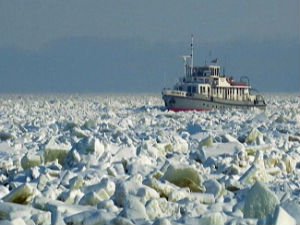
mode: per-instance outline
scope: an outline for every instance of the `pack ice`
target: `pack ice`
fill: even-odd
[[[300,130],[299,95],[266,95],[267,111],[251,110],[214,110],[207,112],[170,112],[165,110],[160,96],[150,95],[67,95],[49,96],[28,95],[22,96],[12,95],[0,96],[0,224],[100,224],[137,225],[202,224],[210,225],[259,224],[300,224]]]

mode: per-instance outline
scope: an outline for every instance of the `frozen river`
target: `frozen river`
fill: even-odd
[[[257,110],[215,110],[207,112],[170,112],[165,110],[160,95],[131,95],[124,95],[5,95],[0,96],[0,218],[0,224],[206,224],[300,224],[300,98],[297,94],[266,95],[267,110],[263,111]]]

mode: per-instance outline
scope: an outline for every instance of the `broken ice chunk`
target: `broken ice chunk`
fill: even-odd
[[[282,172],[282,171],[283,170],[278,167],[272,167],[274,168],[270,168],[266,169],[266,173],[271,175],[274,176]]]
[[[36,179],[40,176],[40,172],[38,167],[32,167],[34,168],[30,169],[31,175],[31,177],[32,179]]]
[[[244,152],[245,150],[244,146],[240,143],[236,142],[230,142],[226,143],[218,143],[214,144],[211,146],[206,146],[202,147],[203,154],[201,161],[206,161],[209,157],[213,157],[221,155],[226,156],[231,156],[238,152]]]
[[[205,188],[202,184],[202,178],[199,173],[200,172],[190,166],[172,165],[170,165],[167,170],[163,177],[160,179],[165,180],[166,180],[180,187],[189,187],[190,191],[195,192],[204,192]]]
[[[287,118],[281,114],[282,115],[278,116],[276,120],[274,121],[278,123],[283,123],[287,121]]]
[[[72,215],[85,211],[89,210],[93,210],[96,208],[89,206],[84,206],[72,204],[70,204],[57,200],[53,200],[39,196],[35,198],[33,202],[33,206],[38,209],[49,211],[53,214],[61,213],[64,216],[68,216]]]
[[[254,128],[250,131],[250,132],[246,138],[245,142],[249,144],[250,143],[261,142],[261,140],[262,140],[264,136],[263,133],[261,133],[258,129]],[[262,142],[261,144],[263,144]]]
[[[189,145],[187,141],[184,139],[180,137],[175,136],[173,137],[174,141],[172,148],[174,152],[182,153],[186,153],[188,150]]]
[[[134,225],[131,221],[130,219],[127,219],[123,217],[119,216],[113,219],[108,223],[111,225]]]
[[[208,137],[204,139],[199,142],[199,146],[200,148],[204,146],[212,146],[213,144],[213,137],[212,136],[208,136]]]
[[[45,188],[47,181],[48,183],[49,178],[48,174],[40,174],[39,179],[38,177],[37,189],[41,191]]]
[[[154,225],[171,225],[170,221],[168,219],[164,218],[158,218],[160,219],[156,219],[153,224]]]
[[[204,183],[204,185],[206,189],[206,193],[210,193],[214,195],[217,198],[224,192],[225,188],[225,187],[221,185],[218,181],[214,179],[209,179],[211,180],[206,180]]]
[[[154,178],[150,178],[143,181],[143,184],[148,186],[152,188],[158,192],[160,196],[160,197],[164,197],[167,198],[171,193],[172,192],[177,190],[175,189],[177,189],[175,185],[166,181],[163,182]]]
[[[11,221],[5,220],[0,222],[1,225],[27,225],[25,221],[23,220],[25,219],[20,218],[16,218],[12,220],[9,220]]]
[[[295,166],[294,163],[289,155],[285,154],[282,156],[282,161],[284,162],[286,167],[286,171],[287,173],[291,173],[293,170]]]
[[[113,201],[109,199],[102,201],[97,204],[97,209],[104,209],[108,210],[112,212],[116,212],[118,211],[118,207],[115,206]]]
[[[42,212],[44,213],[39,213],[32,215],[30,219],[33,220],[34,224],[50,225],[51,223],[51,213],[49,212]],[[26,224],[28,224],[27,222]]]
[[[296,136],[291,136],[291,134],[288,138],[288,141],[293,142],[299,142],[300,144],[300,137]]]
[[[222,140],[223,138],[225,142],[235,142],[239,143],[239,141],[235,138],[232,136],[228,134],[224,134],[222,137]]]
[[[0,198],[1,198],[9,193],[8,187],[3,186],[5,185],[0,185]]]
[[[107,199],[108,198],[110,197],[106,194],[106,197],[104,199],[100,199],[102,198],[97,194],[94,192],[89,192],[86,194],[80,199],[79,204],[80,205],[91,205],[91,206],[95,205],[103,200]]]
[[[81,154],[95,153],[96,154],[100,157],[104,152],[105,148],[104,144],[99,141],[99,139],[92,137],[88,137],[90,138],[84,138],[78,142],[75,146],[75,149]]]
[[[107,178],[103,178],[99,183],[92,185],[84,187],[84,191],[85,193],[93,191],[99,195],[100,195],[101,192],[105,191],[108,196],[108,198],[114,194],[116,187],[115,188],[115,183]]]
[[[27,153],[21,160],[21,165],[24,170],[30,168],[41,165],[42,164],[42,160],[40,156],[39,155],[35,155]]]
[[[72,134],[77,137],[80,138],[85,138],[89,136],[90,132],[89,130],[83,130],[77,127],[74,127],[72,131]]]
[[[153,220],[157,218],[160,218],[172,216],[177,219],[178,219],[179,216],[180,215],[179,210],[179,205],[176,203],[167,201],[165,198],[162,198],[158,199],[150,200],[146,205],[146,211],[148,216],[150,220]]]
[[[197,219],[198,224],[202,225],[224,225],[226,221],[227,217],[224,213],[218,212],[208,212],[210,213],[205,213],[198,221]]]
[[[21,217],[21,212],[25,213],[22,215],[26,214],[30,215],[34,209],[30,208],[30,207],[14,203],[6,202],[0,202],[0,221],[3,220],[8,219],[12,219],[13,216],[10,214],[15,213],[19,213],[19,217]]]
[[[82,176],[78,175],[80,176],[76,176],[70,179],[69,184],[70,182],[70,189],[78,189],[82,187],[84,183],[84,178],[83,180]]]
[[[68,144],[60,143],[56,143],[55,139],[53,138],[52,137],[46,145],[45,144],[44,152],[44,156],[45,162],[49,162],[54,161],[57,159],[62,166],[63,162],[63,161],[68,152],[71,148],[71,146],[68,142]]]
[[[248,154],[249,155],[253,155],[258,151],[265,151],[270,149],[273,147],[269,144],[262,144],[260,145],[250,146],[250,145],[245,147],[245,149]]]
[[[63,192],[58,196],[58,200],[64,201],[66,203],[72,204],[76,202],[77,202],[78,199],[82,198],[83,194],[80,190],[69,190],[64,192]]]
[[[34,192],[32,187],[28,184],[26,183],[22,185],[21,185],[15,189],[11,191],[8,195],[5,196],[1,199],[5,202],[12,202],[22,204],[26,204],[29,200],[31,196],[32,198],[33,192]]]
[[[288,213],[296,219],[296,223],[299,224],[300,224],[300,213],[299,215],[300,210],[300,206],[299,202],[295,201],[294,201],[289,200],[284,202],[281,204],[281,208],[282,206],[287,212]]]
[[[279,201],[276,195],[263,183],[259,181],[257,181],[251,188],[247,195],[245,200],[244,211],[244,217],[247,218],[262,218],[273,212],[275,208],[279,203]]]
[[[193,194],[192,192],[188,198],[193,201],[199,202],[205,204],[210,204],[215,203],[215,199],[213,194],[203,193],[196,193],[194,192]]]
[[[252,166],[240,177],[239,181],[242,182],[251,183],[255,181],[267,181],[269,178],[268,174],[266,172],[264,164],[263,155],[261,151],[257,151],[256,154],[255,159]]]
[[[278,206],[277,206],[274,212],[272,222],[273,225],[296,225],[296,220],[283,209],[282,207]]]
[[[265,164],[265,166],[269,168],[273,168],[280,162],[280,158],[278,154],[279,153],[275,151],[271,151],[265,158],[264,160]]]
[[[86,121],[85,122],[82,127],[86,129],[90,129],[91,130],[95,129],[97,125],[97,121],[92,119],[90,119]]]
[[[136,194],[138,190],[142,185],[135,182],[126,180],[127,181],[119,180],[116,184],[115,192],[113,196],[113,199],[116,205],[119,206],[123,207],[126,202],[126,196],[132,195],[136,195]]]
[[[110,213],[109,213],[105,210],[91,210],[82,212],[64,218],[64,220],[67,225],[76,224],[87,224],[91,225],[104,224],[109,224],[109,221],[115,216]]]
[[[230,178],[226,180],[225,181],[225,188],[228,190],[233,192],[241,189],[241,186],[240,182],[231,177],[232,178]]]
[[[183,190],[176,190],[171,192],[168,196],[168,201],[174,202],[178,201],[187,197],[189,197],[190,193],[189,189],[187,187],[187,190],[181,189]]]
[[[189,148],[188,142],[184,139],[180,137],[176,136],[175,135],[172,139],[172,143],[167,142],[159,143],[154,143],[152,146],[148,146],[147,151],[148,149],[148,154],[153,155],[157,158],[158,157],[168,152],[172,152],[185,153],[188,151],[188,146]],[[149,145],[149,143],[147,144]]]
[[[139,188],[137,192],[137,196],[141,197],[141,199],[145,204],[148,200],[155,199],[156,199],[160,197],[160,196],[154,189],[147,186],[146,186]]]
[[[15,138],[15,135],[7,132],[1,131],[0,132],[0,139],[1,141],[5,141],[9,139]]]
[[[126,198],[126,200],[123,209],[120,214],[120,215],[129,219],[143,219],[148,220],[148,218],[145,207],[139,200],[138,198],[132,195],[128,195]]]

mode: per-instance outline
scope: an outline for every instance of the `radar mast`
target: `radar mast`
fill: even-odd
[[[191,77],[193,74],[193,35],[191,35]]]

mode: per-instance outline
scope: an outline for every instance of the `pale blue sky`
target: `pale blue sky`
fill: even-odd
[[[284,71],[285,66],[292,66],[291,77],[299,80],[299,64],[291,65],[290,57],[299,58],[299,0],[269,0],[265,1],[259,0],[244,1],[238,0],[168,0],[152,1],[144,0],[120,1],[82,0],[1,0],[0,5],[0,54],[7,62],[0,67],[0,75],[5,84],[6,78],[5,73],[17,77],[24,76],[25,72],[41,74],[45,71],[44,76],[50,76],[49,68],[53,66],[55,71],[65,71],[66,80],[70,78],[67,73],[73,71],[62,66],[63,62],[59,62],[48,65],[41,61],[44,55],[57,51],[54,55],[61,54],[57,48],[57,42],[61,49],[70,44],[70,40],[78,39],[76,46],[70,47],[75,55],[80,55],[87,43],[93,40],[101,51],[101,46],[108,42],[113,46],[123,42],[129,46],[134,45],[138,54],[147,55],[150,49],[158,49],[169,52],[168,57],[172,57],[171,53],[178,54],[186,54],[186,52],[172,52],[171,49],[185,49],[183,45],[189,43],[190,34],[194,33],[196,45],[205,47],[198,50],[218,52],[218,48],[223,49],[220,53],[234,60],[242,60],[241,64],[245,65],[249,58],[247,54],[247,47],[252,48],[259,44],[263,52],[273,51],[287,56],[273,62],[277,66],[282,66],[277,70]],[[239,48],[239,43],[244,43],[244,53],[245,59],[235,59],[235,49]],[[22,83],[16,82],[16,90],[12,86],[8,88],[11,81],[7,80],[7,85],[3,88],[9,91],[22,91]],[[172,71],[165,67],[164,72],[170,77],[178,77]],[[89,71],[95,74],[109,73],[109,70],[98,70],[95,66],[95,71]],[[132,67],[140,67],[138,60],[132,59]],[[272,64],[272,59],[267,59],[260,64]],[[64,91],[53,87],[49,86],[49,91]],[[67,91],[80,91],[75,86]],[[134,73],[127,64],[128,74]],[[152,52],[153,58],[162,52]],[[97,56],[104,57],[90,52],[89,57]],[[149,70],[158,66],[151,63]],[[224,52],[227,47],[232,45],[229,52]],[[154,82],[153,91],[159,90]],[[121,46],[119,51],[124,51],[125,46]],[[175,63],[179,55],[174,55]],[[274,75],[279,77],[281,73],[276,74],[277,69]],[[114,76],[118,79],[118,71]],[[81,76],[75,72],[73,76]],[[263,66],[257,65],[257,70]],[[267,57],[274,57],[271,53]],[[68,67],[72,67],[73,60]],[[160,72],[153,70],[153,74]],[[283,65],[278,65],[279,60]],[[109,90],[114,91],[113,86]],[[277,91],[289,91],[285,89]],[[83,89],[89,90],[88,86]],[[12,57],[7,59],[6,55]],[[141,43],[138,47],[136,43]],[[208,55],[207,51],[203,55]],[[245,69],[242,65],[240,69]],[[100,91],[105,91],[102,87]],[[78,48],[77,53],[74,49]],[[37,90],[33,87],[33,91]]]
[[[0,5],[0,46],[14,45],[26,48],[33,48],[38,47],[42,44],[56,39],[73,36],[94,36],[104,38],[139,38],[151,41],[186,41],[192,32],[202,41],[209,41],[224,42],[232,40],[249,39],[262,40],[299,38],[299,0],[253,0],[249,1],[233,0],[199,0],[195,1],[187,0],[161,0],[157,1],[139,0],[126,1],[76,0],[1,0]]]

